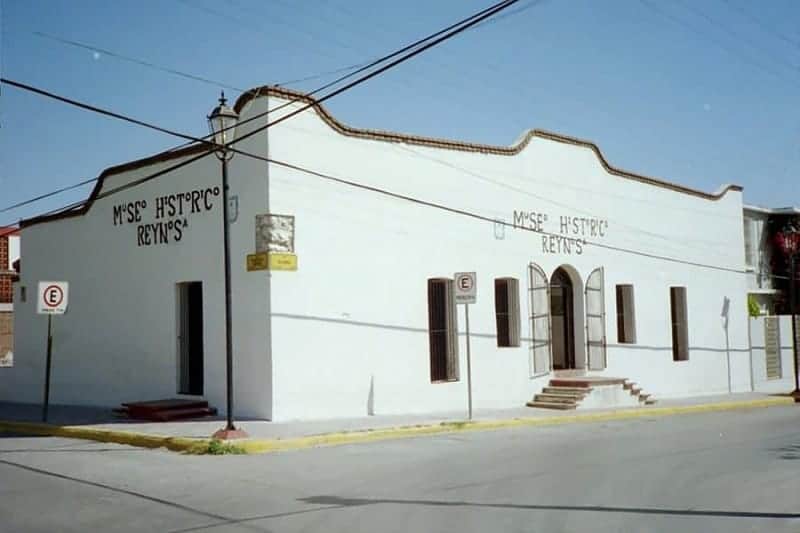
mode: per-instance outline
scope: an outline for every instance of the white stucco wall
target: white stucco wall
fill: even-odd
[[[467,390],[463,307],[458,307],[460,380],[452,383],[430,383],[427,280],[473,270],[478,273],[478,303],[470,308],[474,408],[522,407],[550,378],[533,375],[529,346],[528,263],[535,262],[549,275],[564,265],[575,279],[576,356],[583,367],[585,356],[583,285],[594,268],[604,267],[608,367],[603,374],[628,378],[659,398],[750,389],[745,274],[696,266],[702,264],[743,271],[742,193],[732,190],[716,201],[610,174],[590,148],[537,137],[517,155],[495,155],[349,137],[335,131],[310,110],[240,144],[242,149],[356,182],[515,224],[515,211],[547,215],[540,229],[557,236],[561,232],[560,217],[590,217],[604,222],[604,236],[588,234],[581,254],[559,252],[556,243],[518,227],[498,228],[492,223],[358,189],[238,155],[230,162],[231,192],[239,198],[239,218],[232,226],[236,414],[282,420],[466,410]],[[180,243],[137,247],[135,226],[113,226],[113,205],[220,184],[219,162],[211,156],[160,179],[96,202],[86,215],[24,228],[25,252],[21,282],[29,296],[18,312],[15,369],[0,374],[0,400],[40,401],[43,373],[46,319],[35,314],[36,283],[40,280],[70,281],[69,314],[55,318],[52,402],[104,405],[177,396],[176,282],[203,281],[205,330],[205,398],[224,411],[224,361],[221,206],[193,215]],[[296,216],[295,246],[300,266],[296,272],[245,272],[245,255],[254,251],[254,216],[265,212]],[[496,277],[519,278],[523,344],[515,348],[496,347],[493,282]],[[687,286],[690,361],[672,362],[669,298],[670,285]],[[616,343],[615,284],[634,284],[637,344]],[[114,187],[162,168],[161,164],[109,177],[104,187]],[[244,107],[242,119],[283,103],[283,99],[260,97]],[[720,315],[726,297],[729,301],[728,328],[724,329]]]
[[[185,216],[189,225],[178,242],[172,232],[169,243],[138,247],[137,222],[114,225],[114,206],[131,202],[148,202],[141,210],[142,224],[156,222],[155,201],[160,196],[219,187],[221,179],[220,163],[213,155],[159,178],[96,201],[87,214],[23,228],[25,256],[16,298],[15,367],[0,373],[0,400],[41,402],[44,376],[47,318],[36,314],[37,283],[44,279],[70,282],[68,313],[53,318],[53,362],[50,400],[55,404],[115,405],[121,402],[177,397],[177,282],[198,281],[203,282],[204,349],[204,398],[225,413],[224,306],[222,244],[222,195],[209,197],[213,208]],[[240,216],[231,229],[236,409],[239,416],[269,417],[271,404],[269,353],[267,339],[268,286],[263,278],[245,275],[245,253],[252,253],[254,224],[252,213],[266,210],[266,165],[246,158],[234,158],[230,164],[231,194],[238,196]],[[101,193],[183,161],[178,159],[107,177]],[[241,144],[244,150],[263,151],[263,138],[255,137]],[[265,101],[257,100],[243,112],[256,111]],[[18,291],[26,287],[27,299],[22,302]]]
[[[299,172],[273,167],[270,176],[270,210],[296,215],[299,271],[272,274],[272,330],[276,418],[285,419],[466,409],[466,368],[463,335],[460,353],[461,381],[431,384],[429,371],[426,279],[465,270],[478,272],[478,303],[471,308],[474,401],[476,408],[520,406],[543,387],[547,378],[532,379],[527,341],[520,348],[496,348],[493,283],[495,277],[511,276],[519,278],[523,311],[522,337],[530,339],[526,298],[528,262],[535,261],[550,275],[561,264],[571,265],[580,277],[579,290],[594,267],[605,267],[608,350],[608,374],[630,378],[660,397],[749,390],[745,276],[586,245],[583,255],[542,253],[541,235],[506,227],[504,239],[496,239],[493,224],[329,182]],[[514,209],[549,214],[544,230],[559,233],[559,216],[594,216],[608,221],[607,236],[593,239],[601,244],[734,269],[743,270],[742,194],[731,190],[721,200],[712,201],[609,174],[590,149],[538,138],[516,156],[491,155],[353,138],[337,133],[310,111],[270,130],[271,157],[354,181],[513,223]],[[669,285],[688,287],[690,361],[672,362],[669,299]],[[616,345],[614,284],[634,283],[636,297],[637,345]],[[720,315],[724,299],[729,298],[728,344]],[[459,325],[463,333],[463,308],[459,308]],[[579,354],[585,338],[579,327]]]

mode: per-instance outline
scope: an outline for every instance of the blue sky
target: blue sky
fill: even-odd
[[[328,108],[341,120],[351,125],[504,145],[512,144],[526,128],[546,129],[595,141],[612,165],[712,192],[729,181],[745,186],[745,202],[769,206],[800,205],[800,2],[793,0],[746,1],[737,0],[521,0],[527,9],[463,34],[388,73],[329,101]],[[191,134],[207,133],[205,117],[215,103],[219,86],[186,79],[39,36],[34,31],[80,42],[242,88],[286,82],[370,60],[491,4],[490,0],[408,0],[401,2],[354,0],[79,0],[2,0],[1,75]],[[179,144],[181,140],[72,108],[4,85],[0,99],[0,207],[98,175],[105,168]],[[0,226],[77,200],[88,195],[88,187],[0,215]],[[311,91],[330,76],[287,86]]]

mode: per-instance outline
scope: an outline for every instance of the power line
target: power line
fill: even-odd
[[[413,49],[425,42],[442,35],[478,17],[484,16],[500,6],[507,4],[507,2],[500,2],[477,13],[448,26],[436,32],[411,43],[393,52],[383,56],[352,72],[323,85],[306,95],[310,97],[387,60]],[[280,110],[297,102],[301,98],[295,98],[273,109],[255,115],[238,123],[237,127]],[[194,143],[196,139],[192,136],[190,141],[161,152],[156,155],[165,155],[173,151]],[[70,104],[75,105],[80,103],[53,94],[54,98]],[[52,94],[29,86],[18,88],[27,88],[44,96]],[[171,135],[176,134],[185,138],[190,137],[161,128],[158,130]],[[204,143],[213,136],[208,135],[198,140]],[[124,119],[121,115],[112,114],[115,118]],[[89,106],[88,110],[97,111],[93,106]],[[357,83],[364,81],[369,78],[364,78]],[[145,123],[135,122],[141,126]],[[406,59],[413,57],[409,55]]]
[[[136,119],[52,93],[41,89],[14,81],[4,79],[3,82],[21,89],[90,111],[152,129],[159,132],[186,139],[195,142],[200,142],[206,144],[211,148],[215,147],[214,143]],[[549,203],[570,209],[574,209],[588,215],[593,215],[584,210],[548,199],[513,186],[496,181],[458,166],[433,158],[421,155],[410,149],[406,149],[412,153],[466,173],[477,178],[539,199]],[[70,186],[0,210],[0,213],[8,211],[20,206],[29,204],[43,198],[57,194],[64,191],[76,188],[96,180],[96,178]],[[635,231],[652,237],[667,238],[663,235],[641,230],[623,223],[622,227],[629,227]],[[245,152],[238,150],[232,150],[241,153]]]
[[[484,20],[499,11],[517,2],[519,0],[505,0],[495,4],[431,34],[417,40],[381,57],[374,60],[352,72],[348,73],[305,94],[306,97],[311,97],[348,79],[402,54],[412,50],[433,39],[450,33],[454,35],[475,25],[474,19]],[[303,99],[295,98],[273,109],[268,109],[239,122],[236,127],[264,117],[288,107]],[[160,153],[165,154],[193,143],[189,141]],[[365,76],[356,80],[355,85],[368,80],[371,76]],[[417,54],[406,54],[399,63],[409,59]],[[202,139],[210,139],[213,135],[207,135]],[[462,26],[461,30],[455,31]]]
[[[238,154],[286,168],[318,177],[322,179],[393,198],[486,222],[551,237],[565,238],[563,235],[527,227],[522,227],[474,212],[449,206],[342,178],[283,161],[250,153],[227,145],[229,150]],[[685,260],[668,256],[635,250],[585,239],[581,239],[582,244],[639,256],[692,266],[740,274],[745,274],[745,270]],[[203,143],[211,148],[218,147],[214,143],[119,114],[53,94],[57,100],[98,113],[162,132]],[[178,168],[184,167],[209,155],[210,151],[193,157],[155,173],[103,192],[97,195],[94,200],[101,199],[132,188],[157,178]],[[29,86],[12,80],[0,79],[4,83],[27,90]],[[33,88],[36,93],[45,96],[51,96],[45,91]],[[83,204],[78,203],[61,210],[63,212]]]
[[[239,150],[229,145],[230,150],[240,154],[339,183],[399,199],[492,223],[512,227],[516,226],[472,212],[432,202],[325,174],[285,162],[260,156]],[[232,144],[251,136],[289,118],[313,106],[377,75],[437,44],[453,36],[513,4],[519,0],[511,0],[499,4],[481,17],[474,18],[468,26],[463,26],[438,39],[375,71],[370,73],[351,83],[326,95],[317,102],[305,106],[300,109],[283,116],[237,139]],[[217,147],[212,142],[173,131],[135,119],[86,104],[79,103],[57,95],[51,95],[60,101],[81,107],[88,110],[123,120],[158,131],[208,145],[212,148]],[[694,266],[737,273],[745,273],[741,270],[689,261],[605,244],[583,239],[584,244],[631,254]],[[95,199],[103,198],[139,185],[194,162],[209,155],[209,151],[145,177],[99,194]],[[39,94],[49,96],[48,92],[2,78],[3,82],[28,90],[32,89]],[[532,228],[515,228],[530,231],[548,236],[563,237],[562,235],[536,230]],[[72,209],[84,203],[76,203],[66,209]]]
[[[408,51],[400,57],[317,99],[260,127],[253,130],[229,143],[228,148],[234,151],[233,145],[267,129],[371,79],[382,73],[451,38],[517,3],[520,0],[504,0],[489,7],[425,38],[419,40],[373,62],[369,66],[375,66],[379,63]],[[189,140],[192,143],[201,143],[216,147],[213,142],[208,141],[211,135],[202,138],[194,137],[106,110],[5,78],[0,78],[2,82],[91,111],[153,129],[157,131]],[[368,68],[364,67],[357,71],[333,81],[315,91],[319,92]],[[271,112],[268,110],[238,123],[235,127],[266,115]],[[295,99],[271,111],[274,112],[300,100]],[[313,92],[306,95],[312,96]]]
[[[713,37],[709,34],[698,30],[691,25],[687,24],[681,19],[660,8],[659,6],[649,0],[638,0],[642,5],[653,12],[690,31],[712,42],[730,54],[743,61],[755,67],[784,81],[793,85],[797,85],[797,81],[787,79],[781,71],[775,70],[764,64],[740,53],[734,49],[730,48],[727,43]]]
[[[728,0],[723,0],[729,7],[738,12],[746,18],[762,28],[762,30],[795,47],[800,47],[800,40],[793,40],[782,33],[770,27],[752,13],[734,4]]]
[[[31,31],[30,33],[38,37],[73,47],[98,53],[121,60],[163,72],[172,75],[214,86],[218,88],[220,87],[242,93],[246,90],[220,81],[164,66],[132,56],[127,55],[97,46],[65,38],[39,31]]]
[[[486,222],[546,236],[563,238],[563,235],[527,227],[518,226],[470,211],[449,206],[342,178],[310,169],[294,164],[254,154],[230,147],[233,152],[249,157],[299,172],[311,175],[325,180],[389,197]],[[582,244],[643,257],[714,270],[740,274],[745,274],[746,270],[725,267],[670,257],[582,239]],[[181,167],[186,166],[208,155],[208,153],[203,153],[168,168],[101,193],[95,199],[100,199],[137,186]],[[99,110],[98,112],[163,132],[168,132],[169,130],[115,113]],[[79,202],[58,210],[64,213],[81,205],[85,202]],[[190,136],[173,131],[171,134],[186,138]],[[94,111],[99,108],[82,104],[81,106]],[[197,138],[196,141],[215,146],[214,144]],[[784,278],[783,276],[769,275],[774,278]],[[3,80],[6,84],[9,80]]]
[[[131,123],[157,131],[207,145],[211,149],[219,148],[213,142],[172,130],[156,125],[68,98],[37,88],[11,80],[2,79],[3,82],[18,88],[38,94],[83,109]],[[507,187],[518,192],[533,196],[550,203],[563,207],[576,210],[592,216],[592,214],[581,209],[543,198],[527,191],[505,184],[500,183],[468,170],[439,160],[435,158],[429,158],[452,168],[466,172],[473,176],[490,182],[497,185]],[[117,188],[99,194],[95,199],[100,199],[134,187],[163,175],[175,169],[171,167],[158,173],[135,180]],[[275,161],[235,148],[228,148],[233,152],[267,162]],[[185,166],[206,156],[205,152],[182,163],[177,166]],[[65,212],[84,204],[84,202],[77,202],[65,208],[61,208],[56,212]],[[642,230],[636,230],[637,232],[666,239],[665,236]],[[494,217],[490,219],[498,222]],[[409,152],[416,154],[413,150]]]
[[[348,79],[402,54],[408,53],[386,66],[360,78],[326,96],[317,99],[316,103],[320,103],[381,73],[448,39],[476,25],[481,21],[486,19],[518,2],[520,0],[504,0],[418,40],[411,43],[393,52],[374,60],[368,64],[351,73],[340,77],[306,94],[306,96],[311,97]],[[302,99],[296,98],[275,108],[255,115],[236,125],[253,121],[285,108]],[[311,107],[317,104],[309,104],[295,113],[295,114]],[[272,124],[267,124],[264,129],[268,128]],[[259,130],[250,133],[255,133]]]
[[[166,73],[217,87],[243,93],[247,90],[227,83],[161,65],[139,58],[83,42],[73,40],[39,31],[31,31],[33,35],[59,43],[94,52]],[[275,85],[284,86],[305,81],[309,81],[352,70],[363,66],[368,63],[360,63],[322,72],[297,79],[289,80]]]
[[[248,138],[266,129],[282,122],[296,115],[360,84],[382,73],[451,38],[517,3],[520,0],[506,0],[484,10],[479,14],[468,18],[469,22],[453,25],[458,27],[416,48],[399,58],[321,97],[285,115],[249,132],[241,137],[234,139],[231,144],[235,144]]]
[[[49,197],[71,190],[75,189],[93,182],[98,181],[98,178],[92,178],[49,192],[11,205],[4,208],[0,209],[0,213],[4,213],[23,206],[28,205]]]
[[[686,9],[692,12],[731,36],[734,40],[748,44],[754,50],[763,52],[768,57],[777,63],[788,68],[793,72],[795,71],[795,66],[788,62],[774,57],[771,51],[767,50],[756,44],[750,39],[745,38],[738,33],[716,20],[705,12],[699,9],[691,3],[678,2]]]

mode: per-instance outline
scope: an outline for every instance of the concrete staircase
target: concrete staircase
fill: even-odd
[[[205,400],[173,399],[123,403],[122,407],[112,410],[116,416],[139,420],[144,420],[158,422],[165,422],[174,420],[202,418],[218,414],[216,408],[210,407]]]
[[[562,410],[573,410],[581,407],[590,408],[617,407],[631,407],[655,404],[656,400],[649,394],[644,393],[641,387],[625,378],[576,376],[572,377],[551,379],[548,386],[544,387],[541,393],[535,395],[532,401],[526,403],[528,407]]]

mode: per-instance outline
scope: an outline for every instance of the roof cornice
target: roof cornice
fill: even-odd
[[[467,152],[512,156],[520,153],[536,137],[592,150],[605,170],[612,175],[708,200],[718,200],[730,191],[742,191],[742,186],[731,184],[724,186],[715,193],[709,193],[654,177],[628,171],[611,165],[594,142],[541,129],[530,129],[512,146],[501,146],[444,139],[348,126],[334,117],[322,104],[308,94],[276,86],[261,86],[244,92],[235,100],[234,109],[239,113],[250,102],[260,97],[270,96],[307,104],[335,131],[349,137],[415,145]],[[162,152],[155,155],[107,168],[100,175],[88,199],[79,206],[52,214],[35,217],[21,221],[20,226],[25,227],[52,220],[80,216],[88,212],[99,194],[105,180],[109,176],[176,159],[209,151],[207,145],[193,144],[184,148]]]

